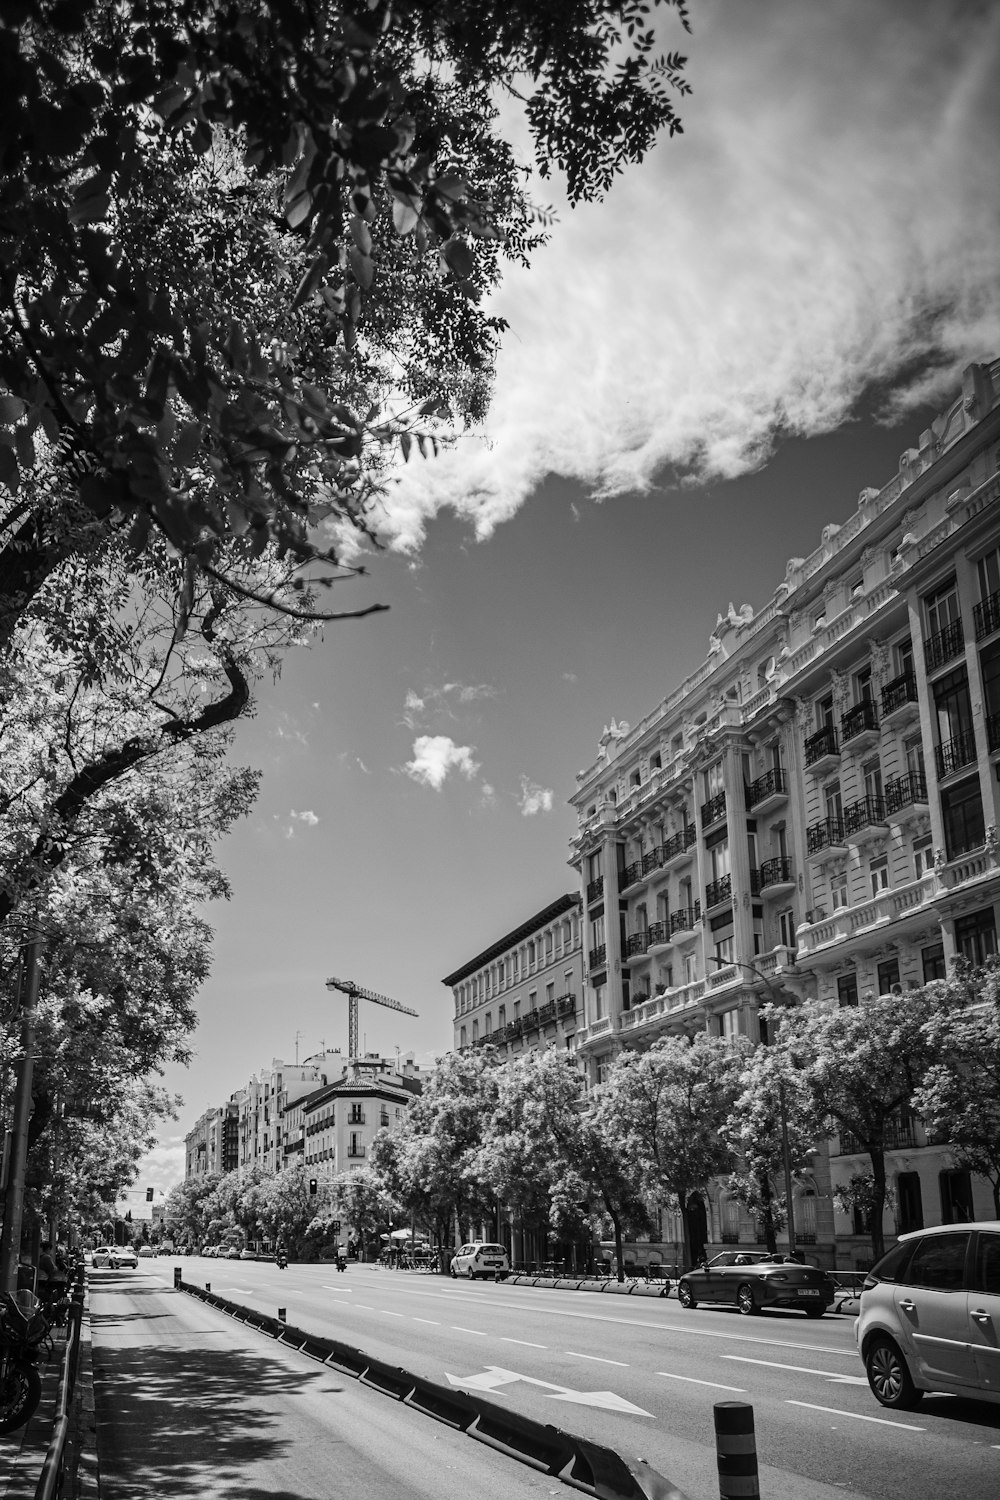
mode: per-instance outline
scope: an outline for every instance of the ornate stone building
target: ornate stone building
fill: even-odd
[[[577,1051],[595,1085],[621,1046],[643,1047],[668,1032],[698,1028],[759,1039],[758,1007],[772,994],[845,1004],[944,975],[959,952],[977,961],[996,950],[1000,880],[997,833],[1000,792],[1000,367],[1000,363],[968,367],[961,395],[901,457],[897,473],[880,489],[865,489],[846,522],[828,525],[809,558],[792,558],[771,598],[758,611],[747,605],[720,613],[705,662],[634,727],[612,721],[571,799],[579,820],[570,860],[578,873],[585,926],[585,1025],[577,1034]],[[886,1217],[886,1234],[992,1209],[987,1187],[956,1169],[946,1148],[929,1145],[918,1120],[901,1115],[890,1169],[897,1205]],[[869,1244],[863,1225],[835,1213],[830,1186],[865,1168],[855,1141],[835,1138],[797,1185],[796,1232],[828,1263],[863,1265]],[[711,1242],[754,1239],[755,1230],[717,1185],[705,1206]],[[680,1230],[664,1225],[665,1254]]]

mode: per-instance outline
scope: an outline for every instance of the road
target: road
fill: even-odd
[[[850,1317],[809,1321],[802,1314],[766,1312],[752,1319],[723,1309],[682,1310],[676,1300],[630,1299],[610,1295],[468,1282],[353,1265],[341,1276],[331,1266],[290,1266],[283,1273],[270,1263],[182,1259],[183,1278],[273,1315],[285,1306],[289,1322],[344,1340],[417,1373],[483,1392],[493,1399],[615,1448],[626,1457],[641,1457],[697,1500],[718,1500],[711,1406],[719,1400],[745,1400],[754,1405],[762,1494],[769,1500],[826,1500],[845,1491],[865,1500],[921,1500],[961,1494],[964,1500],[993,1500],[1000,1489],[1000,1407],[930,1395],[915,1413],[887,1413],[871,1397],[854,1342]],[[140,1274],[167,1283],[176,1260],[142,1262]]]
[[[553,1487],[553,1480],[357,1383],[289,1348],[277,1345],[193,1298],[166,1288],[164,1276],[149,1275],[143,1262],[139,1272],[91,1272],[90,1297],[101,1500],[127,1500],[162,1495],[174,1500],[215,1500],[329,1500],[333,1494],[362,1500],[534,1500]]]

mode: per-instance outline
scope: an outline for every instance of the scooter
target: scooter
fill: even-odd
[[[38,1406],[41,1393],[41,1381],[37,1368],[38,1350],[47,1337],[49,1328],[38,1298],[30,1290],[20,1290],[14,1293],[4,1293],[0,1299],[0,1433],[12,1432],[26,1424]]]
[[[276,1261],[278,1268],[283,1270],[287,1268],[288,1261],[287,1256],[283,1251],[276,1256]]]
[[[346,1259],[338,1256],[336,1263],[337,1272],[342,1272],[346,1271]]]

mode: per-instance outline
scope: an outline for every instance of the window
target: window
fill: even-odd
[[[919,879],[930,872],[933,867],[933,859],[932,838],[929,834],[913,840],[914,870],[915,879]]]
[[[834,701],[832,695],[828,695],[816,702],[816,726],[818,731],[828,728],[833,728],[835,723],[834,714]]]
[[[873,898],[878,896],[880,892],[888,888],[889,883],[888,862],[887,856],[869,862],[869,873],[871,893]]]
[[[593,1015],[592,1019],[595,1021],[604,1017],[605,986],[602,984],[593,986]]]
[[[697,978],[697,964],[695,954],[689,953],[684,956],[684,981],[685,985],[689,985],[695,982]]]
[[[810,618],[812,630],[816,630],[825,623],[826,615],[826,606],[824,604],[815,608],[812,613]]]
[[[731,964],[734,959],[734,935],[730,933],[716,941],[715,954],[720,964]]]
[[[830,888],[831,906],[834,911],[849,905],[848,878],[846,869],[833,872],[830,879]]]
[[[854,698],[855,704],[869,703],[873,702],[872,675],[871,665],[867,665],[855,674],[853,681]]]
[[[487,1012],[485,1017],[484,1026],[484,1034],[488,1037],[491,1033],[493,1028],[492,1023],[492,1012]]]
[[[944,789],[941,797],[946,849],[946,855],[949,860],[957,858],[969,850],[981,846],[985,839],[985,829],[982,802],[978,777],[973,777],[967,781]]]
[[[633,787],[637,787],[641,785],[641,771],[637,769],[631,773],[629,783]]]
[[[946,978],[946,973],[943,944],[939,943],[924,948],[921,953],[923,977],[925,983]]]
[[[874,801],[881,802],[883,791],[881,768],[879,760],[875,758],[863,764],[862,773],[865,797]]]
[[[984,710],[988,720],[994,720],[1000,713],[1000,643],[993,645],[982,651],[980,658],[980,665],[983,688]],[[994,738],[995,730],[990,734],[990,749],[1000,748],[1000,743]]]
[[[725,876],[731,873],[731,864],[730,847],[728,838],[723,838],[714,844],[707,852],[709,856],[713,882],[720,880]]]
[[[918,777],[922,781],[925,774],[925,765],[923,745],[920,735],[916,734],[905,738],[903,744],[907,774],[912,777]]]
[[[916,1246],[906,1274],[906,1284],[944,1291],[961,1291],[965,1284],[965,1262],[970,1237],[968,1233],[951,1233],[927,1236]]]
[[[903,1234],[923,1228],[922,1198],[919,1172],[899,1172],[897,1179],[898,1227],[897,1233]]]
[[[606,942],[605,920],[603,913],[593,918],[591,922],[591,948],[597,948]]]
[[[502,1003],[498,1008],[498,1021],[497,1019],[498,1029],[502,1030],[506,1024],[506,1007]]]
[[[661,769],[662,765],[662,760],[660,752],[655,752],[650,757],[650,771]]]
[[[723,761],[718,761],[708,768],[704,774],[705,800],[710,800],[724,790],[723,773]]]
[[[472,1025],[472,1039],[474,1044],[479,1038],[479,1023],[477,1019],[474,1019]]]
[[[840,823],[843,810],[840,783],[838,781],[830,783],[824,787],[823,792],[827,819]]]
[[[777,913],[777,925],[780,945],[795,950],[796,944],[794,910],[790,907]]]
[[[602,875],[602,851],[598,850],[587,857],[588,882],[592,883],[600,879]]]
[[[657,922],[667,922],[669,914],[669,905],[667,891],[659,891],[656,896],[656,918]]]
[[[877,969],[878,990],[879,996],[890,994],[894,988],[898,989],[900,985],[900,971],[897,959],[891,959],[878,964]]]
[[[519,998],[513,1002],[513,1018],[515,1021],[519,1019],[521,1002]]]
[[[528,999],[529,1003],[529,1010],[534,1013],[537,1009],[537,991],[530,991]]]
[[[1000,1295],[1000,1234],[980,1232],[978,1238],[975,1285],[976,1289],[987,1295]]]
[[[925,598],[926,627],[928,636],[935,636],[947,627],[960,619],[960,609],[956,581],[954,576]]]
[[[979,583],[980,597],[983,601],[1000,590],[1000,547],[994,549],[979,560],[977,567]]]
[[[942,1223],[966,1223],[972,1220],[972,1203],[971,1178],[968,1169],[959,1168],[942,1171],[939,1175]]]
[[[838,1004],[842,1007],[856,1006],[858,1002],[858,989],[856,972],[852,971],[848,974],[839,976],[837,982]]]
[[[947,744],[972,731],[972,712],[966,671],[963,667],[946,674],[934,683],[934,698],[939,744]]]
[[[997,943],[994,913],[992,908],[986,908],[955,920],[955,944],[962,956],[975,966],[982,966],[988,957],[997,953]]]
[[[894,647],[897,675],[902,676],[912,676],[914,671],[913,664],[914,660],[912,642],[909,637],[897,643]]]
[[[722,1026],[722,1035],[727,1038],[734,1038],[740,1034],[739,1017],[739,1012],[737,1008],[733,1008],[723,1013],[721,1018]]]

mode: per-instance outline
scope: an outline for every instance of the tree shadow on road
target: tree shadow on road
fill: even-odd
[[[277,1404],[308,1388],[342,1389],[331,1370],[300,1371],[245,1348],[180,1348],[146,1345],[135,1348],[94,1348],[94,1364],[101,1491],[106,1500],[143,1495],[219,1495],[238,1492],[242,1500],[265,1494],[272,1500],[302,1500],[290,1491],[247,1487],[247,1467],[269,1460],[278,1460],[294,1445]]]

